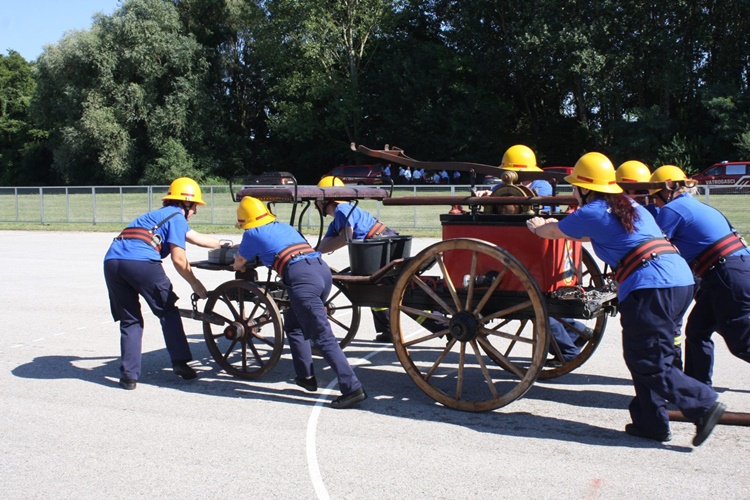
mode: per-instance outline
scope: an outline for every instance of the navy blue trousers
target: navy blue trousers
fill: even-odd
[[[573,328],[568,328],[559,321],[551,317],[549,319],[550,330],[556,342],[565,361],[570,361],[576,357],[580,352],[580,348],[573,343],[579,336],[576,329],[582,332],[586,327],[583,323],[571,318],[566,318],[565,321],[569,323]],[[549,353],[556,355],[553,347],[551,344]]]
[[[634,424],[648,433],[666,433],[669,429],[669,420],[666,407],[667,401],[674,403],[687,419],[695,423],[717,401],[717,394],[711,387],[688,376],[676,367],[674,357],[676,352],[674,342],[675,337],[680,331],[683,316],[692,301],[693,286],[658,289],[642,289],[631,292],[620,305],[623,351],[624,358],[633,380],[635,396],[628,407]]]
[[[714,332],[718,332],[724,339],[731,353],[747,362],[750,362],[750,256],[742,255],[729,258],[723,263],[706,273],[701,281],[694,306],[688,318],[686,327],[685,366],[686,373],[704,383],[711,384],[714,359],[714,344],[711,337]]]
[[[141,373],[142,341],[144,324],[139,297],[143,297],[153,313],[160,321],[165,342],[172,363],[192,360],[192,356],[176,303],[178,299],[171,282],[165,273],[161,262],[151,261],[137,261],[113,259],[104,261],[104,275],[109,295],[111,311],[114,320],[120,322],[120,342],[122,359],[120,369],[122,377],[138,380]]]
[[[295,372],[298,377],[308,377],[314,375],[311,340],[313,341],[337,377],[340,391],[345,395],[360,388],[361,384],[340,347],[333,333],[326,313],[325,302],[332,288],[332,279],[330,269],[321,258],[300,259],[288,265],[284,273],[284,283],[287,287],[291,307],[284,311],[284,328],[292,355]]]

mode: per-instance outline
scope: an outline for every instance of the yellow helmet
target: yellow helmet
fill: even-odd
[[[329,187],[344,187],[345,185],[343,181],[338,177],[329,175],[321,178],[316,187],[322,188]],[[332,200],[338,203],[348,203],[344,200]]]
[[[682,169],[674,165],[663,165],[654,171],[650,178],[650,182],[684,181],[688,180],[688,178]],[[650,190],[650,194],[654,194],[662,190],[661,188]]]
[[[503,156],[500,168],[507,170],[518,171],[542,171],[537,165],[536,157],[533,151],[528,147],[524,145],[514,145],[507,149]]]
[[[616,170],[616,178],[617,182],[649,182],[651,175],[650,169],[644,163],[634,160],[623,162]]]
[[[272,214],[261,200],[250,196],[244,196],[241,200],[237,210],[237,222],[235,226],[240,229],[248,229],[262,226],[274,221],[277,218]]]
[[[594,191],[613,194],[622,193],[623,189],[617,185],[615,170],[611,161],[603,154],[596,152],[591,152],[583,155],[576,163],[571,174],[565,177],[566,181],[573,185]]]
[[[181,177],[173,181],[170,186],[167,195],[161,198],[163,201],[172,200],[192,202],[201,205],[206,205],[202,198],[202,193],[200,187],[193,179],[186,177]]]
[[[339,178],[335,176],[329,175],[321,178],[316,187],[342,187],[346,184]]]

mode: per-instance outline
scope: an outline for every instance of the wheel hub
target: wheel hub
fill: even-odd
[[[224,335],[227,339],[232,340],[236,340],[244,338],[245,334],[245,329],[242,323],[237,322],[233,322],[224,329]]]
[[[451,319],[449,325],[449,330],[452,337],[461,342],[467,342],[472,340],[477,337],[479,324],[474,316],[467,312],[463,311],[454,315]]]

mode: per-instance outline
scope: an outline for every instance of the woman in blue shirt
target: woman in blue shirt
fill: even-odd
[[[661,208],[656,221],[700,278],[694,306],[689,314],[686,327],[685,372],[694,378],[710,385],[714,361],[714,344],[711,338],[715,330],[723,337],[731,353],[750,363],[750,250],[721,212],[693,198],[690,193],[691,188],[683,185],[674,191],[665,189],[653,190],[655,204]],[[678,166],[665,165],[658,168],[651,177],[652,182],[687,181],[687,176]]]
[[[185,379],[193,379],[197,373],[188,364],[192,357],[176,302],[178,298],[162,266],[162,259],[170,257],[177,271],[191,286],[194,292],[202,298],[206,298],[207,292],[204,286],[193,273],[186,255],[186,242],[207,248],[220,248],[220,240],[197,232],[188,226],[189,219],[196,213],[199,205],[205,205],[200,188],[194,180],[184,177],[173,181],[166,196],[162,198],[164,207],[139,216],[114,239],[104,259],[104,272],[113,318],[120,323],[121,347],[120,386],[129,390],[135,389],[141,373],[141,348],[144,322],[138,296],[143,297],[155,316],[159,318],[167,348],[175,373]]]
[[[245,230],[233,266],[234,270],[243,270],[248,260],[258,257],[263,265],[274,268],[286,287],[291,306],[284,311],[284,329],[289,343],[296,375],[295,383],[311,392],[317,391],[317,382],[314,371],[310,339],[314,342],[337,377],[342,395],[330,402],[333,408],[349,408],[366,399],[367,395],[335,338],[326,313],[325,302],[332,288],[332,278],[330,268],[297,230],[289,224],[275,221],[275,217],[259,199],[247,196],[241,199],[237,212],[237,227]]]
[[[529,230],[540,237],[552,239],[567,238],[591,242],[596,255],[614,269],[619,286],[618,293],[624,359],[633,379],[635,395],[629,406],[632,422],[624,428],[628,434],[664,442],[671,439],[666,401],[674,403],[687,418],[696,424],[696,434],[693,439],[694,447],[702,444],[719,421],[726,408],[711,387],[686,375],[674,365],[674,338],[681,328],[682,318],[691,302],[694,282],[688,265],[664,237],[654,219],[646,209],[624,194],[622,189],[617,185],[614,166],[607,157],[599,153],[588,153],[578,160],[572,173],[564,179],[571,184],[580,208],[560,221],[535,217],[527,222]]]
[[[333,219],[327,229],[326,233],[317,248],[322,253],[329,253],[346,246],[348,242],[354,239],[363,240],[378,237],[396,236],[400,233],[387,227],[368,212],[354,205],[329,199],[316,202],[316,207],[324,217],[330,215]],[[371,308],[376,334],[375,340],[379,342],[392,342],[392,334],[390,328],[390,314],[388,308]],[[344,187],[343,180],[333,176],[325,176],[318,182],[317,186],[322,188],[335,187]]]

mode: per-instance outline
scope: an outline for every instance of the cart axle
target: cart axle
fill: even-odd
[[[476,338],[478,331],[478,323],[475,317],[471,314],[465,311],[460,311],[451,318],[449,325],[449,330],[452,337],[461,342],[468,342]]]

